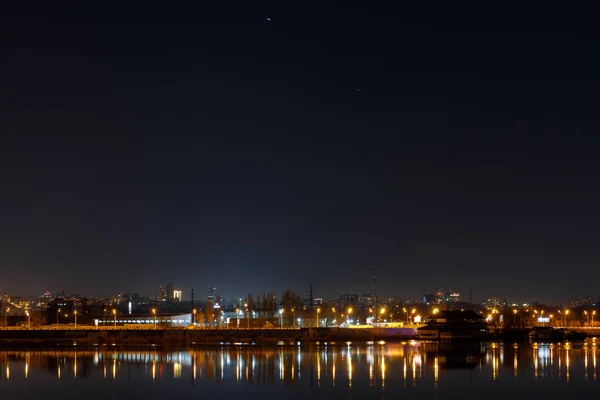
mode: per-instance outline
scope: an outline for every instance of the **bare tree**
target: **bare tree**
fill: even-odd
[[[214,307],[212,298],[208,298],[205,304],[205,308],[204,312],[206,319],[208,325],[211,327],[214,319]]]
[[[216,300],[216,304],[220,305],[219,306],[219,307],[215,309],[214,314],[217,324],[217,326],[220,326],[221,324],[222,307],[221,303],[221,299],[220,295],[217,295]]]

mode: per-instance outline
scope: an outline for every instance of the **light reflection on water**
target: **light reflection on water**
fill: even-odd
[[[93,350],[70,348],[47,350],[0,350],[0,390],[10,384],[12,388],[50,376],[56,381],[82,380],[114,382],[131,381],[131,385],[144,385],[144,382],[189,381],[193,384],[238,385],[242,384],[266,387],[343,390],[352,390],[356,385],[362,394],[396,391],[421,389],[441,391],[455,387],[460,376],[468,376],[469,387],[474,388],[473,380],[482,381],[488,386],[497,381],[507,385],[523,379],[533,381],[545,380],[568,383],[577,379],[577,385],[596,385],[598,348],[595,341],[576,344],[529,344],[493,343],[462,345],[426,342],[321,344],[268,347],[245,346],[224,346],[168,351],[153,348],[133,350],[120,350],[106,347]]]

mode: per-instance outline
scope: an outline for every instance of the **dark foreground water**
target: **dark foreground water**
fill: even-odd
[[[235,345],[175,350],[144,349],[140,350],[121,350],[105,347],[92,350],[69,348],[46,350],[14,350],[0,351],[0,399],[202,399],[307,399],[362,398],[437,399],[521,399],[530,398],[553,399],[594,399],[600,397],[600,387],[597,381],[597,360],[599,351],[593,339],[585,343],[573,344],[520,345],[494,343],[463,345],[413,342],[393,343],[346,343],[284,346],[261,348],[250,345]]]

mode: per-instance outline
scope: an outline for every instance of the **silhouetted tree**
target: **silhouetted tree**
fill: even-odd
[[[205,304],[205,308],[204,312],[208,326],[212,326],[213,321],[214,319],[214,311],[213,300],[210,298],[208,298]]]
[[[217,326],[220,326],[221,324],[221,320],[222,310],[221,299],[220,295],[217,295],[216,298],[216,304],[220,305],[219,306],[219,308],[214,309],[214,316],[216,320],[217,324]]]

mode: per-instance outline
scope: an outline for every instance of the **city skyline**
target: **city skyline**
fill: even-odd
[[[290,289],[302,294],[312,283],[323,297],[370,290],[370,269],[377,267],[377,292],[413,298],[440,285],[478,297],[484,293],[525,301],[531,298],[559,303],[578,296],[599,296],[599,171],[598,65],[595,12],[575,8],[443,5],[306,2],[298,5],[272,1],[194,3],[171,7],[139,3],[59,4],[12,2],[0,16],[2,47],[0,113],[0,184],[0,287],[15,293],[43,293],[46,289],[74,291],[98,296],[130,290],[153,294],[158,282],[189,282],[198,288],[213,285],[228,294]]]
[[[354,290],[340,291],[328,296],[313,290],[312,298],[318,298],[324,301],[334,301],[349,295],[360,297],[365,296],[374,296],[381,302],[396,301],[407,302],[412,304],[427,303],[448,303],[454,301],[476,304],[488,304],[493,303],[510,305],[515,304],[521,305],[537,303],[551,305],[561,305],[569,307],[600,303],[600,297],[589,293],[581,293],[577,296],[567,297],[559,293],[557,297],[563,300],[545,299],[526,294],[513,298],[509,298],[499,293],[489,293],[474,297],[471,289],[463,292],[451,288],[438,286],[430,290],[425,288],[415,297],[406,296],[401,293],[382,293],[369,290]],[[203,289],[196,286],[184,286],[170,282],[164,285],[157,285],[154,291],[147,292],[130,289],[118,292],[96,295],[79,291],[72,291],[58,290],[54,291],[46,290],[43,294],[19,293],[4,290],[4,295],[17,298],[66,297],[78,297],[92,299],[111,299],[123,295],[135,295],[158,302],[162,301],[187,303],[191,303],[191,293],[194,292],[194,302],[204,302],[217,296],[228,302],[246,299],[248,295],[259,297],[264,294],[274,294],[279,298],[284,292],[289,290],[299,296],[303,301],[307,301],[311,295],[310,291],[313,287],[297,291],[292,288],[274,289],[263,291],[250,290],[238,292],[219,291],[214,285]],[[169,295],[169,288],[173,294]]]

